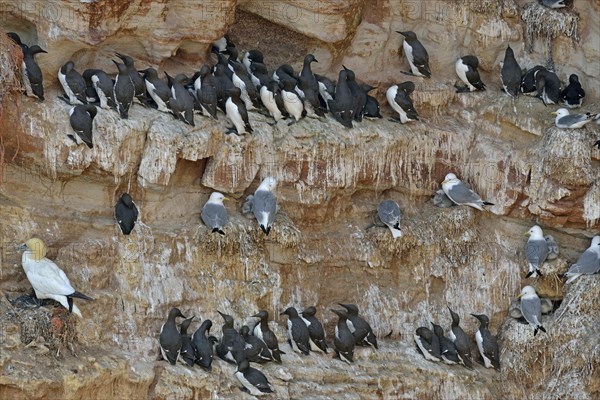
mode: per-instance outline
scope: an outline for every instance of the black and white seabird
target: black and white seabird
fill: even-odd
[[[451,330],[449,334],[450,339],[454,342],[461,365],[462,364],[469,369],[473,369],[471,351],[470,342],[469,338],[463,330],[459,325],[460,319],[458,315],[448,306],[448,308],[451,314],[452,321],[452,325]]]
[[[120,228],[124,235],[129,235],[134,228],[136,222],[138,217],[138,210],[131,197],[128,193],[123,193],[119,199],[115,207],[115,218],[118,223]]]
[[[102,109],[107,109],[114,107],[113,92],[114,83],[107,73],[99,69],[86,69],[82,75],[84,79],[94,89],[99,102]]]
[[[233,84],[240,89],[241,94],[241,98],[245,105],[248,111],[260,108],[260,96],[256,87],[250,78],[243,64],[237,62],[233,64],[233,71],[234,71],[232,79]]]
[[[459,363],[460,361],[458,357],[457,351],[453,341],[445,336],[443,328],[439,325],[432,323],[432,325],[434,334],[437,336],[439,344],[440,354],[442,360],[445,364],[449,365],[453,365]]]
[[[145,105],[147,100],[146,93],[146,86],[144,80],[138,71],[135,67],[134,61],[132,57],[118,53],[114,53],[121,59],[125,65],[129,74],[135,90],[135,97],[141,104]]]
[[[194,103],[194,99],[187,89],[184,87],[184,83],[187,81],[187,77],[183,74],[179,74],[174,78],[170,76],[167,72],[165,72],[171,92],[171,97],[169,100],[168,106],[175,117],[188,125],[195,126],[193,117]]]
[[[117,109],[122,119],[127,119],[129,110],[132,104],[135,93],[135,89],[127,68],[124,64],[118,62],[113,60],[118,69],[118,73],[115,79],[115,83],[113,89],[113,96]]]
[[[395,31],[404,36],[405,39],[403,43],[403,47],[405,55],[409,63],[412,73],[404,72],[409,75],[420,76],[430,78],[431,74],[429,66],[429,57],[427,51],[417,38],[416,34],[412,31],[400,32],[402,31]]]
[[[419,116],[413,105],[410,95],[414,90],[415,86],[413,82],[408,81],[397,85],[393,85],[386,91],[386,96],[388,103],[392,108],[395,111],[399,114],[399,118],[392,118],[392,121],[399,122],[403,124],[406,123],[419,120]]]
[[[319,98],[318,85],[317,83],[316,87],[317,89],[310,85],[308,81],[303,75],[298,78],[298,83],[296,88],[296,92],[301,91],[303,95],[303,105],[305,110],[306,116],[312,118],[317,118],[325,116],[326,109],[321,108],[321,103]]]
[[[328,102],[334,99],[336,83],[328,78],[321,75],[315,74],[315,78],[317,79],[319,86],[319,94],[323,109],[324,108],[330,109],[329,108]]]
[[[261,396],[274,392],[267,378],[262,372],[255,368],[251,367],[248,360],[242,360],[238,365],[235,375],[247,392],[254,396]]]
[[[488,368],[500,369],[500,356],[498,344],[496,338],[489,332],[489,318],[484,314],[470,314],[479,320],[480,324],[478,329],[475,334],[479,352],[483,360],[484,366]]]
[[[422,354],[427,360],[435,362],[439,362],[441,359],[441,355],[439,339],[437,335],[427,327],[418,327],[415,332],[414,339],[416,343],[418,348]]]
[[[249,327],[245,324],[240,330],[240,334],[243,338],[245,342],[245,354],[246,358],[251,362],[262,363],[273,361],[273,357],[270,351],[264,341],[256,336],[251,335]]]
[[[24,43],[21,47],[23,52],[22,71],[22,77],[25,87],[27,96],[34,97],[44,101],[43,75],[41,70],[35,59],[35,55],[42,53],[48,53],[36,44],[28,48]]]
[[[268,236],[271,230],[277,210],[277,201],[276,197],[273,193],[277,183],[276,178],[268,176],[264,179],[254,193],[253,200],[252,211],[263,232]]]
[[[520,295],[518,296],[521,300],[521,311],[524,318],[534,329],[534,338],[540,330],[546,334],[546,330],[541,323],[541,302],[534,288],[528,285],[522,288]]]
[[[195,363],[208,371],[212,371],[213,349],[213,345],[211,341],[207,336],[210,332],[212,325],[212,321],[206,318],[192,336],[192,344],[195,350]]]
[[[306,115],[306,111],[304,107],[304,104],[298,93],[295,90],[297,82],[294,78],[287,77],[279,80],[281,87],[281,92],[285,108],[288,113],[293,119],[288,125],[291,125],[297,122]]]
[[[356,109],[356,99],[352,94],[347,81],[348,72],[345,70],[340,70],[338,80],[335,90],[335,95],[334,99],[328,101],[328,107],[335,120],[347,128],[353,128],[352,122],[354,118],[354,114]]]
[[[216,353],[220,358],[229,363],[238,364],[243,360],[245,360],[245,341],[239,333],[234,327],[234,321],[231,316],[218,311],[224,320],[224,323],[222,327],[222,339],[216,347]]]
[[[358,122],[362,122],[362,120],[367,99],[366,94],[356,80],[354,71],[351,70],[344,66],[343,67],[347,72],[347,83],[351,93],[355,100],[355,109],[353,119]]]
[[[306,81],[308,86],[312,88],[313,90],[318,92],[318,82],[311,68],[311,63],[316,62],[318,63],[318,61],[313,54],[309,54],[304,57],[303,63],[303,67],[299,75],[299,76],[304,78]]]
[[[272,79],[278,82],[285,79],[291,80],[290,79],[295,81],[295,73],[293,67],[288,64],[284,64],[280,66],[273,72]]]
[[[538,72],[543,70],[547,70],[546,68],[540,65],[536,65],[525,72],[522,77],[521,82],[521,87],[520,89],[521,93],[531,96],[537,96],[536,83],[536,76]]]
[[[257,337],[264,341],[271,352],[274,360],[279,363],[281,363],[281,354],[285,354],[279,349],[278,340],[274,333],[270,329],[268,325],[268,321],[269,315],[266,310],[261,310],[260,312],[252,316],[253,317],[260,318],[260,322],[254,327],[253,334]]]
[[[331,309],[332,312],[336,314],[339,318],[335,328],[335,334],[333,343],[335,352],[339,358],[349,364],[353,363],[354,350],[355,344],[354,338],[348,326],[347,321],[348,316],[346,310],[337,310]]]
[[[86,84],[81,74],[74,69],[74,62],[69,61],[59,69],[58,78],[62,86],[70,104],[84,104],[87,102],[86,97]]]
[[[293,351],[307,355],[310,353],[310,336],[308,328],[304,322],[299,316],[297,311],[294,307],[290,307],[280,314],[288,316],[288,342]]]
[[[190,335],[186,332],[194,317],[194,316],[186,319],[180,324],[181,345],[179,361],[190,366],[190,367],[194,365],[195,359],[195,349],[192,342]]]
[[[581,107],[583,99],[585,96],[585,92],[580,83],[577,75],[572,73],[569,77],[569,83],[567,87],[562,90],[561,94],[561,98],[567,107],[572,108],[576,108]]]
[[[455,70],[460,80],[466,84],[466,88],[457,88],[457,93],[466,92],[481,91],[485,90],[485,84],[481,80],[478,71],[479,60],[476,56],[468,55],[458,59],[455,64]]]
[[[558,104],[560,101],[561,90],[560,89],[560,81],[558,77],[554,72],[547,70],[540,70],[535,73],[535,84],[537,93],[537,97],[543,101],[544,105],[553,104]]]
[[[229,58],[225,57],[225,55],[218,53],[217,56],[217,60],[218,58],[217,64],[212,68],[214,68],[213,72],[216,72],[216,69],[219,65],[223,67],[222,70],[223,74],[231,81],[232,81],[233,75],[233,67],[230,63],[230,62]]]
[[[76,135],[68,134],[68,137],[72,139],[77,144],[85,143],[89,148],[93,148],[93,136],[92,132],[93,124],[93,120],[97,114],[97,110],[95,106],[91,104],[86,104],[84,105],[76,105],[69,111],[70,119],[70,124]]]
[[[548,255],[548,244],[544,237],[542,229],[538,225],[534,225],[524,234],[529,236],[525,248],[526,257],[528,262],[529,270],[525,278],[528,278],[533,275],[542,276],[540,269],[546,260]]]
[[[522,71],[514,55],[512,48],[508,44],[505,54],[504,60],[501,67],[501,79],[503,88],[506,93],[513,97],[517,97],[520,91],[521,85],[521,79]]]
[[[327,344],[325,338],[325,333],[322,325],[316,317],[316,307],[311,306],[303,310],[300,315],[303,321],[304,321],[308,328],[310,340],[310,346],[312,351],[321,352],[328,354],[328,349]]]
[[[220,109],[226,114],[226,101],[230,96],[229,91],[235,87],[231,79],[227,76],[226,71],[228,67],[221,64],[217,64],[213,73],[213,75],[216,80],[217,85],[215,86],[217,93],[217,104]]]
[[[361,86],[366,95],[366,102],[364,110],[364,118],[371,119],[378,119],[383,117],[380,113],[380,106],[378,101],[376,98],[369,95],[368,92],[376,88],[364,82]]]
[[[280,88],[278,83],[272,80],[268,84],[261,87],[260,90],[261,101],[267,109],[275,121],[276,122],[285,118],[289,116],[289,115],[285,107],[283,96]]]
[[[378,349],[377,339],[369,323],[360,316],[358,308],[355,304],[338,304],[347,310],[347,324],[354,337],[356,344],[360,346],[372,346],[377,349]]]
[[[274,81],[268,73],[267,67],[263,63],[253,62],[250,67],[251,71],[252,71],[250,76],[252,81],[257,88],[267,85],[270,81]],[[278,83],[277,81],[274,82]]]
[[[159,343],[161,352],[163,359],[167,360],[171,365],[175,365],[179,356],[182,344],[181,335],[176,326],[176,317],[186,318],[184,317],[178,308],[173,308],[169,313],[167,321],[162,325],[159,337]]]
[[[148,68],[142,71],[147,92],[156,104],[159,111],[169,113],[168,103],[171,97],[171,92],[168,85],[164,81],[159,78],[157,71],[153,68]]]
[[[218,119],[217,112],[217,100],[218,102],[217,89],[218,81],[211,73],[209,65],[203,65],[199,72],[197,79],[194,82],[194,87],[196,91],[196,97],[201,106],[203,112],[206,116],[210,116],[216,120]]]
[[[245,52],[242,61],[243,65],[246,67],[247,71],[251,76],[253,73],[251,66],[253,63],[257,63],[264,64],[264,58],[263,53],[258,50],[255,49]]]
[[[238,87],[234,87],[227,91],[229,97],[225,102],[226,115],[233,124],[235,128],[230,128],[227,133],[233,132],[238,135],[242,135],[254,132],[250,124],[247,110],[244,103],[240,98],[241,92]]]
[[[303,63],[303,67],[299,75],[298,84],[299,94],[305,101],[305,106],[307,110],[307,114],[310,118],[316,115],[320,117],[324,115],[319,98],[319,83],[311,69],[311,63],[318,61],[312,53],[305,56]]]

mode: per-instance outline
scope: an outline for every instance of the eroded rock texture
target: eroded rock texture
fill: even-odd
[[[46,79],[46,101],[39,103],[18,93],[19,53],[0,30],[0,123],[2,166],[0,193],[0,238],[3,247],[0,287],[12,299],[31,290],[14,247],[33,235],[47,242],[50,257],[64,269],[74,286],[98,300],[79,305],[85,318],[77,321],[58,309],[17,310],[1,299],[0,398],[145,398],[170,399],[241,397],[231,366],[215,361],[213,374],[156,361],[158,332],[170,307],[214,322],[213,332],[221,332],[218,310],[233,314],[238,324],[255,322],[249,316],[264,308],[276,318],[271,327],[283,339],[285,320],[277,315],[288,306],[304,307],[315,304],[331,339],[336,319],[329,309],[341,302],[356,302],[381,339],[381,350],[361,349],[352,368],[326,356],[297,357],[284,345],[284,364],[262,366],[281,398],[566,398],[591,399],[599,397],[597,276],[583,277],[565,288],[559,277],[588,245],[600,226],[599,151],[590,147],[598,138],[597,124],[577,131],[556,130],[550,110],[537,99],[521,96],[515,101],[500,92],[499,65],[509,41],[522,67],[554,66],[561,80],[576,72],[587,90],[584,111],[598,111],[599,44],[598,3],[575,0],[573,5],[557,12],[526,1],[275,1],[161,2],[100,0],[89,3],[60,1],[46,4],[0,1],[1,29],[18,32],[26,43],[38,43],[50,53],[37,57]],[[315,71],[334,78],[343,63],[375,87],[381,99],[390,84],[412,79],[417,83],[413,99],[424,121],[404,126],[386,120],[392,112],[382,101],[384,117],[346,130],[330,118],[269,126],[267,117],[251,112],[253,136],[224,135],[228,122],[197,118],[193,129],[164,114],[134,105],[126,122],[111,111],[100,110],[94,122],[94,150],[77,146],[69,138],[68,106],[57,99],[56,69],[71,58],[81,70],[95,66],[114,72],[111,60],[115,51],[135,56],[139,67],[190,73],[209,59],[210,42],[228,32],[240,49],[261,48],[270,69],[286,61],[299,70],[304,54],[316,54]],[[412,339],[415,327],[434,321],[449,329],[448,304],[460,314],[464,330],[471,334],[478,326],[470,312],[490,315],[492,332],[500,332],[502,371],[471,370],[428,363],[417,353]],[[277,177],[280,211],[268,238],[239,211],[244,200],[268,174]],[[542,320],[549,332],[533,337],[532,329],[506,317],[509,305],[524,284],[533,284],[541,296],[553,299],[558,308]],[[436,208],[430,200],[447,172],[454,172],[494,205],[487,213],[463,207]],[[560,257],[543,266],[544,278],[525,280],[524,232],[536,222],[561,245]],[[408,69],[397,30],[415,30],[430,52],[432,80],[413,79],[400,73]],[[199,222],[200,208],[214,189],[228,194],[230,222],[223,237],[213,234]],[[486,93],[455,94],[454,59],[465,54],[478,55]],[[370,227],[379,201],[389,198],[397,200],[403,211],[403,236],[394,241],[386,228]],[[131,236],[122,237],[113,219],[113,206],[123,190],[131,193],[140,210],[140,220]]]

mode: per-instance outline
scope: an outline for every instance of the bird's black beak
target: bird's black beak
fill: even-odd
[[[123,54],[116,52],[115,55],[119,58],[124,61],[125,56]]]
[[[24,243],[22,244],[18,246],[17,246],[16,250],[19,251],[26,251],[27,249],[27,245]]]

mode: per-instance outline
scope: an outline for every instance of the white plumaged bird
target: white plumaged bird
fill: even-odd
[[[18,248],[24,251],[22,257],[22,266],[39,300],[46,299],[52,299],[58,302],[67,309],[78,316],[82,317],[80,310],[73,302],[73,298],[79,298],[87,300],[93,300],[92,298],[77,291],[73,288],[65,273],[52,261],[45,257],[47,249],[43,241],[37,238],[31,238]]]
[[[594,119],[594,115],[590,113],[584,114],[570,114],[566,108],[559,108],[558,110],[551,113],[556,116],[555,120],[555,124],[557,128],[564,129],[577,129],[581,128],[588,123]]]

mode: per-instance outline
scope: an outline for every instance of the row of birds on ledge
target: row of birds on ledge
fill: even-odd
[[[192,335],[188,334],[188,329],[194,317],[186,318],[178,308],[173,308],[169,313],[167,320],[162,326],[159,337],[159,348],[163,359],[174,365],[178,361],[189,366],[198,365],[210,372],[214,354],[226,362],[237,365],[236,376],[246,391],[259,396],[273,391],[272,387],[263,373],[259,370],[250,366],[250,362],[259,363],[282,362],[281,354],[287,354],[279,348],[279,340],[269,326],[269,314],[264,309],[252,317],[261,319],[251,328],[244,324],[238,332],[234,327],[234,319],[229,315],[219,312],[224,321],[221,339],[209,334],[213,322],[206,318]],[[333,349],[339,359],[349,364],[353,362],[355,346],[371,346],[378,349],[377,339],[370,325],[359,313],[358,307],[353,304],[340,304],[344,310],[331,309],[338,316],[333,343]],[[289,307],[280,314],[288,317],[287,341],[292,351],[304,355],[316,352],[327,354],[329,350],[323,326],[316,316],[316,307],[311,306],[299,313],[295,307]],[[180,317],[184,319],[177,329],[176,319]]]
[[[240,135],[253,132],[247,111],[257,111],[273,118],[275,122],[290,118],[289,126],[305,117],[322,118],[328,112],[345,127],[352,128],[354,122],[361,122],[363,118],[382,118],[378,101],[368,94],[374,87],[365,83],[359,84],[353,71],[345,67],[339,73],[337,83],[326,77],[312,72],[311,63],[318,62],[312,53],[305,56],[302,70],[298,75],[289,64],[281,65],[269,75],[263,55],[258,49],[245,52],[240,62],[237,47],[225,37],[214,43],[213,50],[219,61],[213,66],[205,65],[190,78],[183,74],[172,77],[166,72],[167,83],[160,79],[156,70],[152,67],[137,71],[133,57],[116,53],[121,62],[114,61],[119,72],[114,79],[101,69],[87,69],[81,75],[70,60],[59,69],[58,77],[65,94],[61,99],[74,106],[69,111],[71,125],[75,133],[68,136],[78,144],[84,143],[93,148],[93,120],[98,112],[94,103],[105,109],[114,108],[125,120],[134,101],[173,115],[184,123],[194,126],[194,113],[216,119],[220,109],[234,125],[226,132]],[[535,95],[547,105],[563,103],[570,108],[580,107],[585,96],[585,92],[576,74],[569,75],[569,84],[561,90],[561,82],[555,73],[539,64],[523,72],[516,60],[512,49],[508,45],[500,72],[503,90],[512,97],[517,97],[519,93]],[[43,77],[34,55],[46,52],[37,45],[30,47],[22,42],[17,33],[9,32],[11,39],[21,47],[23,54],[22,77],[27,94],[43,100]],[[394,121],[405,123],[420,120],[410,95],[416,90],[413,82],[407,81],[389,87],[386,93],[388,104],[399,115]],[[403,73],[417,77],[431,78],[428,52],[412,31],[397,32],[404,36],[403,47],[411,71]],[[486,90],[478,72],[479,61],[476,56],[466,55],[455,61],[455,72],[465,85],[457,88],[457,92],[472,92]],[[562,129],[578,129],[593,120],[600,124],[600,114],[570,114],[567,108],[561,108],[556,111],[555,125]],[[595,144],[600,150],[600,140]]]

